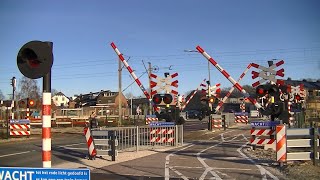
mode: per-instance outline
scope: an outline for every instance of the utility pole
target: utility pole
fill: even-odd
[[[152,102],[151,91],[152,91],[151,86],[151,74],[152,70],[151,66],[151,62],[148,62],[149,65],[148,70],[149,84],[149,93],[150,97],[149,102],[149,115],[153,114],[152,113],[152,103],[151,100]]]
[[[119,88],[118,92],[119,102],[118,100],[119,104],[118,106],[119,116],[118,125],[119,127],[122,123],[122,106],[121,102],[122,104],[121,100],[122,84],[121,85],[122,81],[121,76],[122,69],[121,65],[121,61],[119,58],[118,63],[119,61],[118,71],[118,75],[119,85],[118,89]]]
[[[12,90],[13,88],[12,95],[12,103],[11,107],[12,115],[11,114],[13,120],[14,118],[14,107],[15,95],[16,83],[16,79],[14,76],[11,80]]]

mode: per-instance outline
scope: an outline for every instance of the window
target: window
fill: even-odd
[[[58,101],[58,97],[55,97],[55,101]]]
[[[62,101],[65,101],[65,97],[62,97]]]

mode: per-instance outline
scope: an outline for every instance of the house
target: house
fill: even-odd
[[[98,92],[91,92],[87,94],[81,94],[74,99],[74,104],[75,108],[83,108],[83,115],[88,116],[94,111],[98,116],[119,115],[119,103],[121,100],[121,105],[122,115],[128,115],[129,111],[128,110],[128,105],[127,100],[123,94],[117,92],[113,92],[109,90],[103,91],[105,90],[102,90]]]
[[[70,101],[70,99],[65,95],[61,92],[59,92],[55,94],[52,98],[52,100],[55,106],[60,107],[68,107],[68,105]]]
[[[288,78],[288,80],[285,80],[285,84],[294,86],[298,86],[301,84],[302,84],[304,89],[305,89],[306,94],[306,98],[304,100],[304,106],[306,110],[305,109],[306,116],[307,121],[308,119],[313,120],[318,119],[319,122],[320,114],[320,80],[316,81],[311,81],[305,80],[305,79],[301,81],[295,80]]]

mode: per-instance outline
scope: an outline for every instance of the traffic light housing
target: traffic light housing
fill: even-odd
[[[25,76],[32,79],[36,79],[42,77],[48,73],[51,69],[53,62],[52,43],[50,42],[34,41],[30,41],[22,46],[18,53],[17,58],[17,65],[21,73]]]
[[[267,94],[269,94],[271,96],[279,96],[280,94],[280,90],[278,89],[280,89],[277,85],[273,84],[267,84],[265,85],[259,85],[256,89],[256,94],[258,97],[262,97],[266,95]]]
[[[30,107],[34,107],[36,103],[35,102],[33,99],[29,99],[28,97],[28,106]]]
[[[163,97],[163,102],[166,104],[170,104],[171,103],[173,99],[172,95],[168,94],[164,94]]]
[[[161,104],[161,102],[164,102],[166,104],[171,104],[171,103],[173,99],[172,95],[170,94],[155,94],[152,99],[153,103],[157,105]]]
[[[153,103],[157,105],[161,103],[162,102],[162,98],[160,94],[155,94],[152,99]]]
[[[216,98],[213,96],[211,96],[208,100],[209,103],[213,104],[214,103]]]
[[[24,100],[20,100],[18,103],[20,108],[26,108],[27,106],[27,101],[25,98]]]

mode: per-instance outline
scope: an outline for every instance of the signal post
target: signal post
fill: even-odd
[[[22,46],[18,53],[17,58],[17,65],[21,73],[25,76],[32,79],[37,79],[43,77],[43,89],[42,112],[42,157],[43,167],[50,168],[51,166],[51,69],[53,62],[53,42],[31,41]]]

